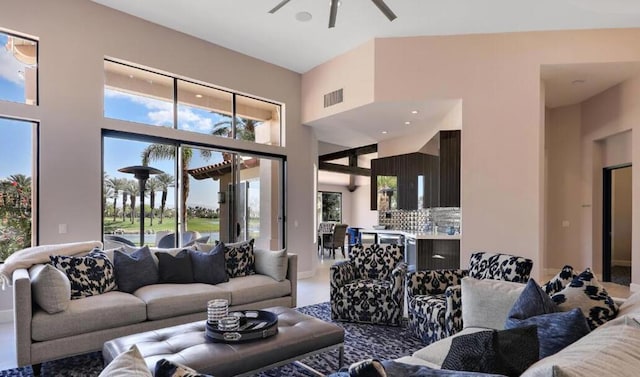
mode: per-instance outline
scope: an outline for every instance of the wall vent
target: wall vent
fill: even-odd
[[[334,105],[343,102],[343,89],[339,89],[332,92],[328,93],[324,95],[324,108],[326,108]]]

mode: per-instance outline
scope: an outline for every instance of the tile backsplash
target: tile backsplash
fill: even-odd
[[[420,232],[431,232],[444,233],[451,232],[451,228],[454,233],[461,233],[461,214],[460,207],[435,207],[433,208],[414,210],[400,210],[378,211],[378,224],[386,227],[386,229],[415,231]]]

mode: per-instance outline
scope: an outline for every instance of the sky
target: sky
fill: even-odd
[[[173,123],[173,105],[169,102],[157,100],[105,89],[105,117],[118,119],[158,126],[171,127]],[[32,123],[0,117],[0,179],[4,179],[14,174],[23,174],[32,177]],[[150,143],[113,138],[105,138],[104,147],[104,169],[109,176],[133,179],[133,175],[117,172],[119,168],[134,165],[141,165],[141,153]],[[25,65],[17,60],[5,47],[8,39],[6,34],[0,33],[0,100],[25,103],[24,77],[19,73],[24,71]],[[224,120],[221,116],[195,108],[180,105],[178,113],[179,121],[179,129],[195,132],[210,133],[215,124]],[[190,178],[190,191],[188,206],[203,206],[214,209],[218,207],[217,200],[218,182],[210,179],[199,181]],[[190,167],[199,167],[222,161],[221,153],[213,153],[212,158],[204,160],[199,152],[194,152]],[[175,173],[173,159],[151,162],[150,165],[172,175]],[[169,190],[169,199],[174,197],[173,190]],[[168,207],[176,206],[171,199]],[[156,193],[158,203],[161,194]]]

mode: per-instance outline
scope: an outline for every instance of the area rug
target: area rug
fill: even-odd
[[[412,336],[405,327],[396,327],[340,322],[333,322],[345,329],[345,366],[357,361],[368,358],[377,358],[381,360],[392,359],[408,355],[423,347],[420,341]],[[97,377],[103,368],[103,360],[100,351],[44,363],[42,363],[41,377]],[[328,374],[335,371],[337,367],[337,350],[301,360],[306,364],[321,372]],[[260,373],[259,377],[292,376],[313,376],[309,372],[298,366],[291,364],[282,367]],[[321,319],[330,322],[330,308],[329,303],[322,303],[296,309],[301,312]],[[0,377],[33,377],[33,372],[30,366],[16,369],[0,371]]]

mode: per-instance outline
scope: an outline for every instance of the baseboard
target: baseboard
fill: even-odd
[[[314,276],[314,271],[301,271],[300,273],[299,271],[297,275],[298,279],[302,279],[311,278]]]
[[[628,260],[613,260],[612,263],[613,266],[618,266],[631,267],[632,263],[632,261]]]
[[[11,309],[7,310],[0,310],[0,323],[4,323],[11,322],[13,319],[13,310]]]

